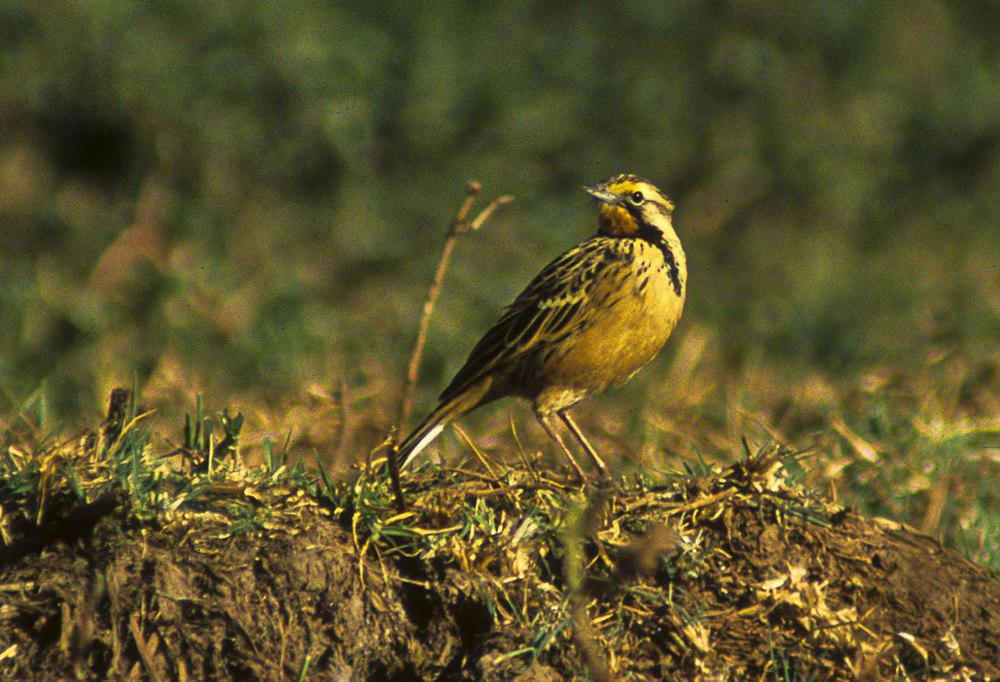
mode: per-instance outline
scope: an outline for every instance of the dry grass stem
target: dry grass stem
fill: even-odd
[[[396,422],[397,429],[403,430],[411,415],[420,365],[426,342],[430,319],[441,290],[445,273],[459,235],[472,230],[478,230],[500,205],[508,203],[512,200],[512,196],[504,195],[491,202],[470,222],[468,218],[469,213],[481,191],[481,184],[476,181],[469,181],[465,188],[465,197],[449,227],[446,238],[431,285],[428,290],[422,309],[418,334],[409,361],[400,409]],[[394,490],[397,494],[396,506],[400,509],[405,509],[405,502],[402,497],[398,476],[399,468],[395,448],[391,448],[388,457]]]
[[[470,222],[467,217],[481,190],[481,184],[475,181],[469,181],[465,189],[466,195],[449,228],[433,279],[423,305],[418,334],[409,361],[400,412],[396,422],[400,429],[404,428],[409,419],[412,409],[416,384],[429,326],[429,322],[441,290],[445,273],[459,235],[472,230],[478,230],[500,205],[508,203],[513,199],[510,195],[504,195],[494,200]]]

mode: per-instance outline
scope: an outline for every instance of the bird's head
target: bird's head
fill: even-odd
[[[593,186],[583,189],[600,204],[599,214],[600,220],[599,233],[615,237],[628,237],[640,235],[654,230],[663,236],[672,232],[671,217],[674,205],[660,189],[644,178],[633,174],[619,174],[611,177]]]

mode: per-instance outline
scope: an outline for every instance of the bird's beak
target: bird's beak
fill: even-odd
[[[618,201],[618,197],[614,194],[608,191],[601,185],[596,186],[584,187],[584,191],[597,201],[608,204],[615,205]]]

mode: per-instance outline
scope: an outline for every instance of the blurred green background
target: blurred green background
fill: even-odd
[[[0,5],[0,394],[4,413],[41,401],[52,425],[93,421],[111,387],[136,381],[147,404],[165,411],[189,409],[199,389],[216,405],[236,401],[260,430],[323,428],[311,442],[362,453],[392,421],[426,286],[466,179],[481,180],[485,196],[516,195],[482,230],[461,240],[432,324],[417,405],[425,407],[486,326],[541,264],[594,231],[595,215],[579,187],[620,171],[636,171],[663,185],[677,203],[676,223],[689,255],[690,291],[684,320],[656,367],[585,414],[604,444],[681,452],[724,452],[723,442],[754,423],[802,442],[825,442],[820,479],[837,482],[861,506],[953,531],[960,528],[996,540],[998,338],[1000,331],[1000,5],[990,0],[882,2],[487,2],[158,2],[4,0]],[[346,423],[357,436],[345,446]]]

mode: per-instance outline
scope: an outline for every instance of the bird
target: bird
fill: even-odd
[[[685,301],[687,282],[686,256],[672,222],[674,205],[658,186],[634,173],[621,173],[583,189],[598,205],[597,235],[582,242],[551,261],[535,276],[479,341],[424,420],[398,446],[397,454],[400,470],[407,466],[451,423],[475,409],[500,398],[514,396],[529,401],[539,424],[564,454],[582,482],[586,474],[555,427],[554,420],[558,416],[606,480],[609,476],[606,465],[568,412],[583,399],[628,381],[661,350],[680,318]]]

